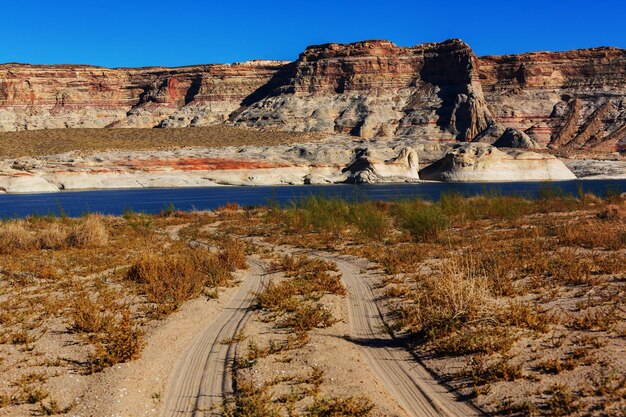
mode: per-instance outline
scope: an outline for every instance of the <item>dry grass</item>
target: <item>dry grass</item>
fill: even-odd
[[[345,398],[318,399],[310,406],[309,406],[304,414],[304,417],[364,417],[370,414],[374,406],[368,399],[361,397],[349,397]]]
[[[8,221],[0,224],[0,253],[11,253],[17,250],[60,249],[66,246],[81,248],[92,248],[105,245],[108,240],[108,232],[101,215],[89,215],[76,221],[71,225],[59,222],[41,225],[41,221],[33,220],[28,221],[20,220]]]
[[[97,334],[93,342],[94,350],[88,357],[89,368],[89,372],[98,372],[106,368],[121,362],[126,362],[138,358],[144,345],[143,338],[144,333],[138,326],[133,323],[129,310],[125,309],[121,311],[121,316],[117,317],[113,320],[108,322],[103,332]]]
[[[245,257],[234,243],[228,243],[226,249],[216,254],[204,248],[190,248],[186,245],[172,244],[165,253],[143,252],[126,273],[126,279],[139,284],[139,290],[146,298],[152,307],[152,314],[156,317],[162,317],[176,310],[184,302],[201,295],[206,288],[213,288],[230,284],[233,278],[230,272],[238,267],[245,266]]]
[[[317,259],[304,256],[284,256],[272,263],[271,268],[272,272],[282,272],[285,278],[277,283],[272,281],[260,292],[256,294],[256,308],[271,312],[270,319],[277,321],[278,327],[287,328],[295,334],[303,334],[315,328],[321,328],[332,326],[336,321],[331,312],[318,301],[326,294],[330,294],[343,296],[347,292],[339,277],[334,273],[337,269],[334,264]]]
[[[36,415],[48,415],[69,411],[74,404],[48,396],[48,380],[25,383],[20,375],[49,370],[51,380],[68,373],[90,374],[119,363],[133,360],[141,354],[145,333],[151,329],[155,320],[163,317],[189,298],[205,295],[216,297],[218,287],[233,285],[232,271],[245,265],[246,257],[243,244],[233,239],[223,239],[211,250],[174,238],[167,233],[167,227],[187,221],[185,213],[164,217],[127,213],[124,218],[90,215],[79,218],[42,218],[38,217],[0,222],[0,376],[0,405],[10,415],[26,410]]]
[[[590,249],[594,249],[598,248],[610,250],[618,250],[626,247],[626,223],[622,223],[618,221],[595,219],[594,218],[575,222],[569,222],[557,228],[557,237],[563,245],[578,246]]]
[[[240,349],[235,362],[234,377],[236,381],[236,392],[232,399],[227,403],[223,415],[228,416],[284,416],[300,417],[345,416],[364,417],[369,415],[375,406],[364,397],[347,397],[330,395],[325,387],[327,380],[324,369],[316,365],[311,365],[308,357],[317,348],[303,349],[312,339],[321,337],[316,329],[329,327],[337,322],[329,307],[337,304],[336,297],[345,295],[346,291],[341,283],[335,264],[315,258],[300,255],[284,256],[269,255],[273,259],[269,269],[271,280],[264,290],[257,294],[257,307],[255,329],[259,324],[263,329],[257,335],[266,339],[264,346],[258,344],[252,339],[248,340],[246,349]],[[301,370],[303,361],[311,368],[305,375]],[[272,371],[267,373],[267,365]]]
[[[409,296],[407,302],[399,311],[400,317],[398,323],[402,327],[423,335],[430,340],[435,340],[448,335],[458,330],[465,325],[471,323],[478,323],[491,317],[493,309],[484,272],[476,268],[471,261],[467,260],[451,260],[447,262],[440,276],[430,275],[419,279],[415,289]]]
[[[34,157],[76,151],[135,150],[153,150],[186,147],[256,146],[282,145],[314,141],[322,137],[318,134],[252,130],[223,126],[169,129],[62,129],[9,132],[0,132],[0,158]]]
[[[264,289],[256,295],[258,308],[270,310],[280,315],[287,313],[294,313],[303,307],[303,302],[310,301],[317,301],[325,294],[345,295],[346,291],[338,275],[332,273],[337,270],[335,265],[318,259],[301,256],[285,256],[280,258],[278,262],[273,262],[270,269],[275,272],[283,272],[285,276],[292,279],[283,280],[278,283],[270,282]]]
[[[108,240],[108,233],[101,217],[97,215],[89,215],[79,220],[79,222],[74,226],[69,234],[68,239],[69,243],[73,246],[80,247],[97,247],[105,245]]]
[[[290,208],[233,212],[219,217],[232,233],[262,236],[270,242],[314,249],[323,248],[367,258],[377,263],[385,274],[379,290],[394,330],[406,336],[417,354],[464,394],[473,396],[476,403],[489,411],[519,415],[563,415],[571,413],[589,414],[601,409],[611,416],[624,408],[623,390],[614,378],[605,391],[601,382],[589,384],[589,375],[601,375],[608,363],[623,370],[623,363],[616,360],[626,329],[624,294],[626,207],[623,197],[611,197],[604,200],[588,195],[571,196],[547,188],[538,200],[492,195],[466,199],[456,195],[445,196],[437,203],[414,201],[368,205],[369,213],[361,219],[350,218],[357,205],[335,200],[309,199]],[[297,309],[301,300],[289,298],[289,289],[282,285],[272,285],[265,294],[267,307],[285,311]],[[367,224],[384,226],[384,233],[369,232],[360,222]]]
[[[496,196],[460,200],[454,195],[438,203],[413,202],[352,204],[340,201],[310,200],[289,208],[249,209],[230,207],[212,214],[166,213],[160,217],[129,213],[122,218],[91,216],[80,219],[27,219],[0,223],[0,291],[8,296],[0,299],[0,349],[18,352],[20,360],[35,356],[50,319],[64,321],[69,336],[84,348],[82,371],[95,371],[135,357],[141,352],[142,333],[153,319],[166,315],[188,300],[232,283],[232,271],[246,266],[246,252],[261,250],[227,237],[239,235],[261,236],[273,243],[289,243],[308,248],[327,248],[367,258],[379,265],[383,274],[378,291],[393,329],[411,341],[413,350],[463,394],[473,395],[476,403],[494,412],[545,415],[586,414],[601,410],[618,415],[624,404],[624,384],[623,365],[614,359],[626,333],[624,294],[624,202],[615,197],[609,200],[554,195],[534,201]],[[286,338],[262,348],[251,343],[238,365],[252,369],[261,358],[304,347],[318,328],[332,325],[335,320],[325,300],[346,294],[335,265],[303,256],[275,257],[270,270],[277,275],[256,297],[260,315]],[[368,408],[355,399],[316,397],[314,383],[290,396],[272,397],[271,386],[244,387],[231,415],[271,415],[277,404],[299,404],[306,395],[314,398],[292,416],[357,415]],[[14,387],[0,384],[0,404],[37,400],[40,410],[52,405],[44,383],[34,382],[16,394]],[[184,223],[179,242],[163,232],[167,227]],[[18,366],[11,356],[5,355],[4,369]],[[219,224],[219,236],[204,227],[210,223]],[[216,250],[204,249],[205,242]],[[56,365],[69,370],[69,364]]]

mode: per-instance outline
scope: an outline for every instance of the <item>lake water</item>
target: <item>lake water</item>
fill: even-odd
[[[231,186],[193,188],[142,189],[95,190],[89,191],[68,191],[56,193],[22,194],[8,194],[0,195],[0,217],[23,217],[35,214],[45,215],[50,214],[76,216],[90,212],[97,212],[107,214],[121,214],[126,210],[156,213],[171,205],[180,210],[199,210],[214,209],[229,203],[236,203],[242,206],[264,205],[271,201],[286,204],[305,196],[318,195],[355,200],[394,200],[416,197],[425,199],[436,200],[445,192],[457,192],[467,195],[482,194],[486,192],[497,192],[504,195],[539,196],[543,190],[556,189],[576,195],[580,186],[586,191],[603,197],[607,192],[616,193],[626,192],[626,180],[575,180],[558,182],[458,183],[380,184],[362,185],[318,185],[237,187]]]

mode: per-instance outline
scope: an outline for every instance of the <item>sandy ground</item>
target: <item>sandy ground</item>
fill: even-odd
[[[337,265],[349,294],[345,302],[346,310],[340,310],[343,327],[343,335],[339,337],[336,330],[324,329],[328,332],[335,332],[334,337],[341,338],[343,343],[328,338],[322,342],[319,338],[312,342],[310,349],[317,353],[317,363],[328,364],[323,370],[333,370],[330,379],[341,383],[329,385],[331,390],[341,391],[343,395],[365,395],[377,405],[378,409],[377,413],[410,416],[465,416],[480,415],[479,411],[466,403],[460,401],[388,333],[376,300],[373,290],[380,282],[381,277],[378,271],[372,269],[373,264],[350,256],[340,256],[330,253],[296,249],[291,247],[268,245],[273,249],[281,253],[291,254],[299,253],[333,262]],[[337,373],[337,358],[342,358],[341,363],[348,368]],[[256,244],[267,245],[259,240],[254,240]],[[342,381],[347,374],[349,381]],[[358,380],[362,385],[354,385]],[[323,331],[316,333],[323,335]]]
[[[261,289],[265,268],[258,260],[250,260],[250,268],[243,273],[242,282],[234,295],[220,312],[212,317],[185,350],[183,354],[173,355],[177,358],[177,365],[170,374],[161,411],[161,416],[177,416],[192,415],[197,416],[209,414],[217,407],[221,405],[222,399],[228,394],[232,393],[232,379],[230,368],[235,352],[234,347],[224,342],[236,336],[243,327],[249,315],[249,307],[254,297],[253,293]]]
[[[88,384],[85,394],[71,414],[78,416],[158,416],[166,388],[167,381],[179,359],[194,339],[212,319],[225,309],[239,290],[238,288],[228,288],[223,291],[218,299],[211,300],[199,299],[188,302],[177,312],[158,325],[147,339],[146,346],[139,360],[117,365],[99,374]],[[63,389],[64,381],[59,381],[59,390]],[[241,279],[244,273],[238,273]]]
[[[294,380],[303,379],[315,369],[324,371],[324,380],[321,385],[319,395],[326,398],[360,396],[370,399],[375,406],[371,416],[384,416],[405,417],[409,415],[403,409],[370,367],[366,358],[363,354],[363,348],[351,340],[352,328],[350,321],[350,299],[335,295],[324,295],[320,301],[324,306],[330,310],[338,322],[327,328],[313,330],[309,333],[310,341],[304,347],[283,353],[260,359],[250,372],[256,381],[269,381],[277,379],[285,379],[286,383],[276,385],[272,391],[275,396],[287,395],[299,385]],[[284,329],[279,329],[273,324],[268,322],[262,313],[255,312],[245,329],[246,340],[239,342],[240,350],[245,351],[246,345],[252,341],[260,346],[267,346],[271,341],[284,340],[288,335]],[[273,274],[272,281],[280,280],[280,274]]]

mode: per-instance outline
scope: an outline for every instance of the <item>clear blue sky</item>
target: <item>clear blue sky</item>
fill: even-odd
[[[598,46],[614,46],[626,48],[626,2],[622,0],[553,0],[497,1],[473,0],[406,1],[402,0],[372,1],[317,0],[301,1],[236,1],[90,0],[28,1],[2,0],[2,22],[0,26],[0,62],[53,63],[84,63],[111,67],[157,65],[173,66],[202,63],[224,63],[258,58],[294,60],[307,45],[330,42],[350,42],[368,39],[387,39],[404,46],[459,37],[470,44],[479,55],[513,53],[537,50],[562,50]]]

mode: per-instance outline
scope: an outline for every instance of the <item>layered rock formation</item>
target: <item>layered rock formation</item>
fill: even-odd
[[[284,67],[255,101],[247,103],[230,118],[234,124],[252,127],[268,126],[300,131],[342,132],[366,138],[378,136],[408,136],[434,140],[468,140],[487,127],[492,120],[484,100],[478,78],[476,59],[469,46],[458,40],[426,44],[404,49],[386,41],[367,41],[347,45],[331,44],[309,47],[302,53],[297,61]]]
[[[456,147],[450,151],[440,160],[425,168],[419,172],[420,178],[428,180],[452,182],[512,181],[542,181],[569,180],[577,178],[566,166],[562,161],[549,154],[524,151],[518,151],[504,152],[488,144],[476,143],[471,143]]]
[[[149,68],[115,69],[87,66],[67,65],[49,66],[10,64],[0,65],[0,129],[5,131],[62,128],[141,127],[169,127],[209,125],[223,123],[233,111],[239,108],[241,101],[266,83],[284,63],[279,61],[254,61],[245,63],[229,65],[213,65],[172,68]]]
[[[483,57],[479,59],[479,78],[485,97],[496,123],[523,131],[537,143],[555,148],[577,149],[584,148],[606,151],[626,149],[626,50],[606,47],[564,52],[541,52],[493,57]]]
[[[140,151],[74,152],[37,158],[29,157],[0,161],[0,192],[52,192],[62,190],[239,185],[329,184],[342,183],[416,182],[421,179],[441,181],[508,181],[563,180],[576,178],[573,173],[558,159],[548,154],[514,150],[505,152],[487,144],[473,143],[446,146],[449,151],[414,140],[351,141],[344,138],[338,138],[325,142],[293,145],[205,148],[189,148],[166,151]],[[427,162],[420,172],[418,156]]]
[[[346,182],[355,183],[369,183],[380,182],[384,180],[403,179],[418,179],[419,162],[417,153],[410,146],[402,147],[398,155],[388,159],[375,150],[365,147],[355,149],[355,159],[348,165],[344,171],[350,173]]]
[[[419,180],[417,153],[407,144],[395,142],[380,142],[367,145],[351,143],[342,139],[335,142],[298,145],[294,146],[250,147],[245,148],[231,147],[202,149],[192,148],[170,151],[99,152],[86,155],[83,151],[37,158],[22,158],[15,160],[0,160],[0,192],[16,193],[23,192],[52,192],[62,190],[124,188],[176,187],[238,185],[323,184],[353,182],[403,182]]]
[[[586,149],[607,152],[626,149],[626,51],[614,48],[598,48],[565,52],[542,52],[494,57],[476,57],[468,45],[459,40],[402,47],[387,41],[367,41],[350,44],[327,44],[308,47],[295,62],[255,61],[241,64],[161,68],[112,69],[76,65],[40,66],[13,64],[0,65],[0,130],[13,130],[76,127],[185,127],[226,123],[255,128],[268,127],[296,131],[343,133],[368,139],[375,137],[403,137],[433,141],[465,141],[476,140],[501,146],[549,147],[564,149]]]

